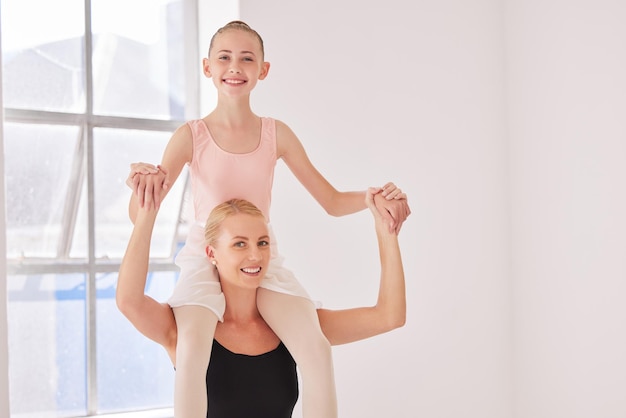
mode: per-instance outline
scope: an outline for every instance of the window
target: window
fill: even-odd
[[[1,0],[1,24],[7,230],[7,275],[11,417],[71,417],[172,406],[173,370],[164,350],[138,333],[117,310],[114,297],[119,265],[132,227],[126,212],[130,193],[125,183],[131,161],[158,162],[172,131],[189,117],[197,116],[197,58],[192,40],[198,38],[193,2],[182,0]],[[182,218],[185,181],[176,182],[161,210],[154,234],[148,292],[159,300],[167,299],[178,276],[172,259],[185,234]]]

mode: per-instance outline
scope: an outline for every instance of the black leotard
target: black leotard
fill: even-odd
[[[295,362],[282,341],[275,350],[260,355],[254,356],[233,353],[214,340],[209,367],[207,373],[208,411],[207,418],[290,418],[298,396],[298,382]]]

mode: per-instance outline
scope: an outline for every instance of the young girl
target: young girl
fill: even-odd
[[[205,417],[207,411],[205,378],[217,322],[222,320],[225,304],[216,271],[208,261],[204,244],[203,227],[209,213],[217,204],[232,198],[244,198],[260,208],[269,222],[271,191],[275,161],[281,157],[295,176],[329,214],[339,216],[365,209],[365,192],[339,192],[314,168],[297,137],[283,122],[255,115],[250,108],[250,94],[257,82],[267,76],[270,64],[264,61],[263,43],[258,33],[241,21],[233,21],[219,29],[211,40],[208,58],[203,58],[203,73],[214,82],[218,95],[217,107],[203,119],[188,122],[176,130],[166,148],[160,166],[139,163],[131,165],[131,173],[127,182],[134,190],[130,205],[130,217],[134,220],[138,206],[153,205],[157,207],[186,164],[190,167],[195,223],[191,226],[185,245],[176,257],[176,263],[180,268],[179,281],[168,303],[173,309],[177,327],[176,366],[174,408],[176,418]],[[315,308],[308,295],[290,271],[284,267],[272,237],[272,259],[257,295],[257,306],[265,320],[289,350],[299,367],[303,385],[303,417],[332,418],[338,416],[330,345],[321,330]],[[379,210],[386,217],[390,230],[398,232],[403,222],[410,213],[405,194],[389,182],[381,192],[386,198]],[[248,270],[242,266],[243,274],[257,274]]]

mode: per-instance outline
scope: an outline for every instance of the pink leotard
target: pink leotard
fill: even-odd
[[[188,122],[193,138],[193,155],[190,167],[195,222],[191,225],[184,247],[179,251],[175,261],[180,268],[180,275],[173,293],[167,303],[171,306],[196,305],[203,306],[213,311],[222,320],[225,304],[216,270],[209,262],[205,252],[204,231],[204,223],[213,207],[231,198],[240,198],[248,200],[261,209],[269,223],[269,218],[274,168],[276,161],[276,137],[275,120],[263,117],[260,142],[256,149],[250,153],[238,154],[229,153],[220,148],[213,139],[204,120],[195,120]],[[299,283],[291,271],[283,266],[283,258],[279,255],[276,240],[270,226],[271,258],[267,273],[261,284],[263,288],[310,299],[309,295]]]
[[[202,119],[188,122],[193,136],[193,154],[190,170],[195,219],[204,224],[211,210],[220,203],[232,198],[243,198],[255,204],[264,214],[269,223],[269,218],[274,169],[277,157],[276,152],[276,135],[275,120],[268,118],[262,118],[261,138],[256,149],[248,153],[240,154],[235,154],[225,151],[219,147],[212,137],[206,124]]]

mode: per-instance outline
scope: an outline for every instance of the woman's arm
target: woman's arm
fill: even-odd
[[[138,208],[134,227],[123,259],[120,267],[116,292],[116,301],[118,308],[135,327],[139,331],[147,337],[164,346],[174,363],[174,358],[177,334],[177,330],[173,312],[169,305],[159,302],[144,294],[148,269],[151,237],[157,212],[156,208],[150,209]]]
[[[403,268],[397,235],[385,227],[383,218],[376,208],[374,199],[384,199],[376,189],[369,189],[366,198],[366,204],[374,216],[381,266],[380,286],[377,303],[371,307],[364,307],[342,310],[318,309],[318,315],[322,330],[331,344],[336,345],[344,344],[368,338],[394,329],[403,326],[406,320],[406,303],[405,284]]]

